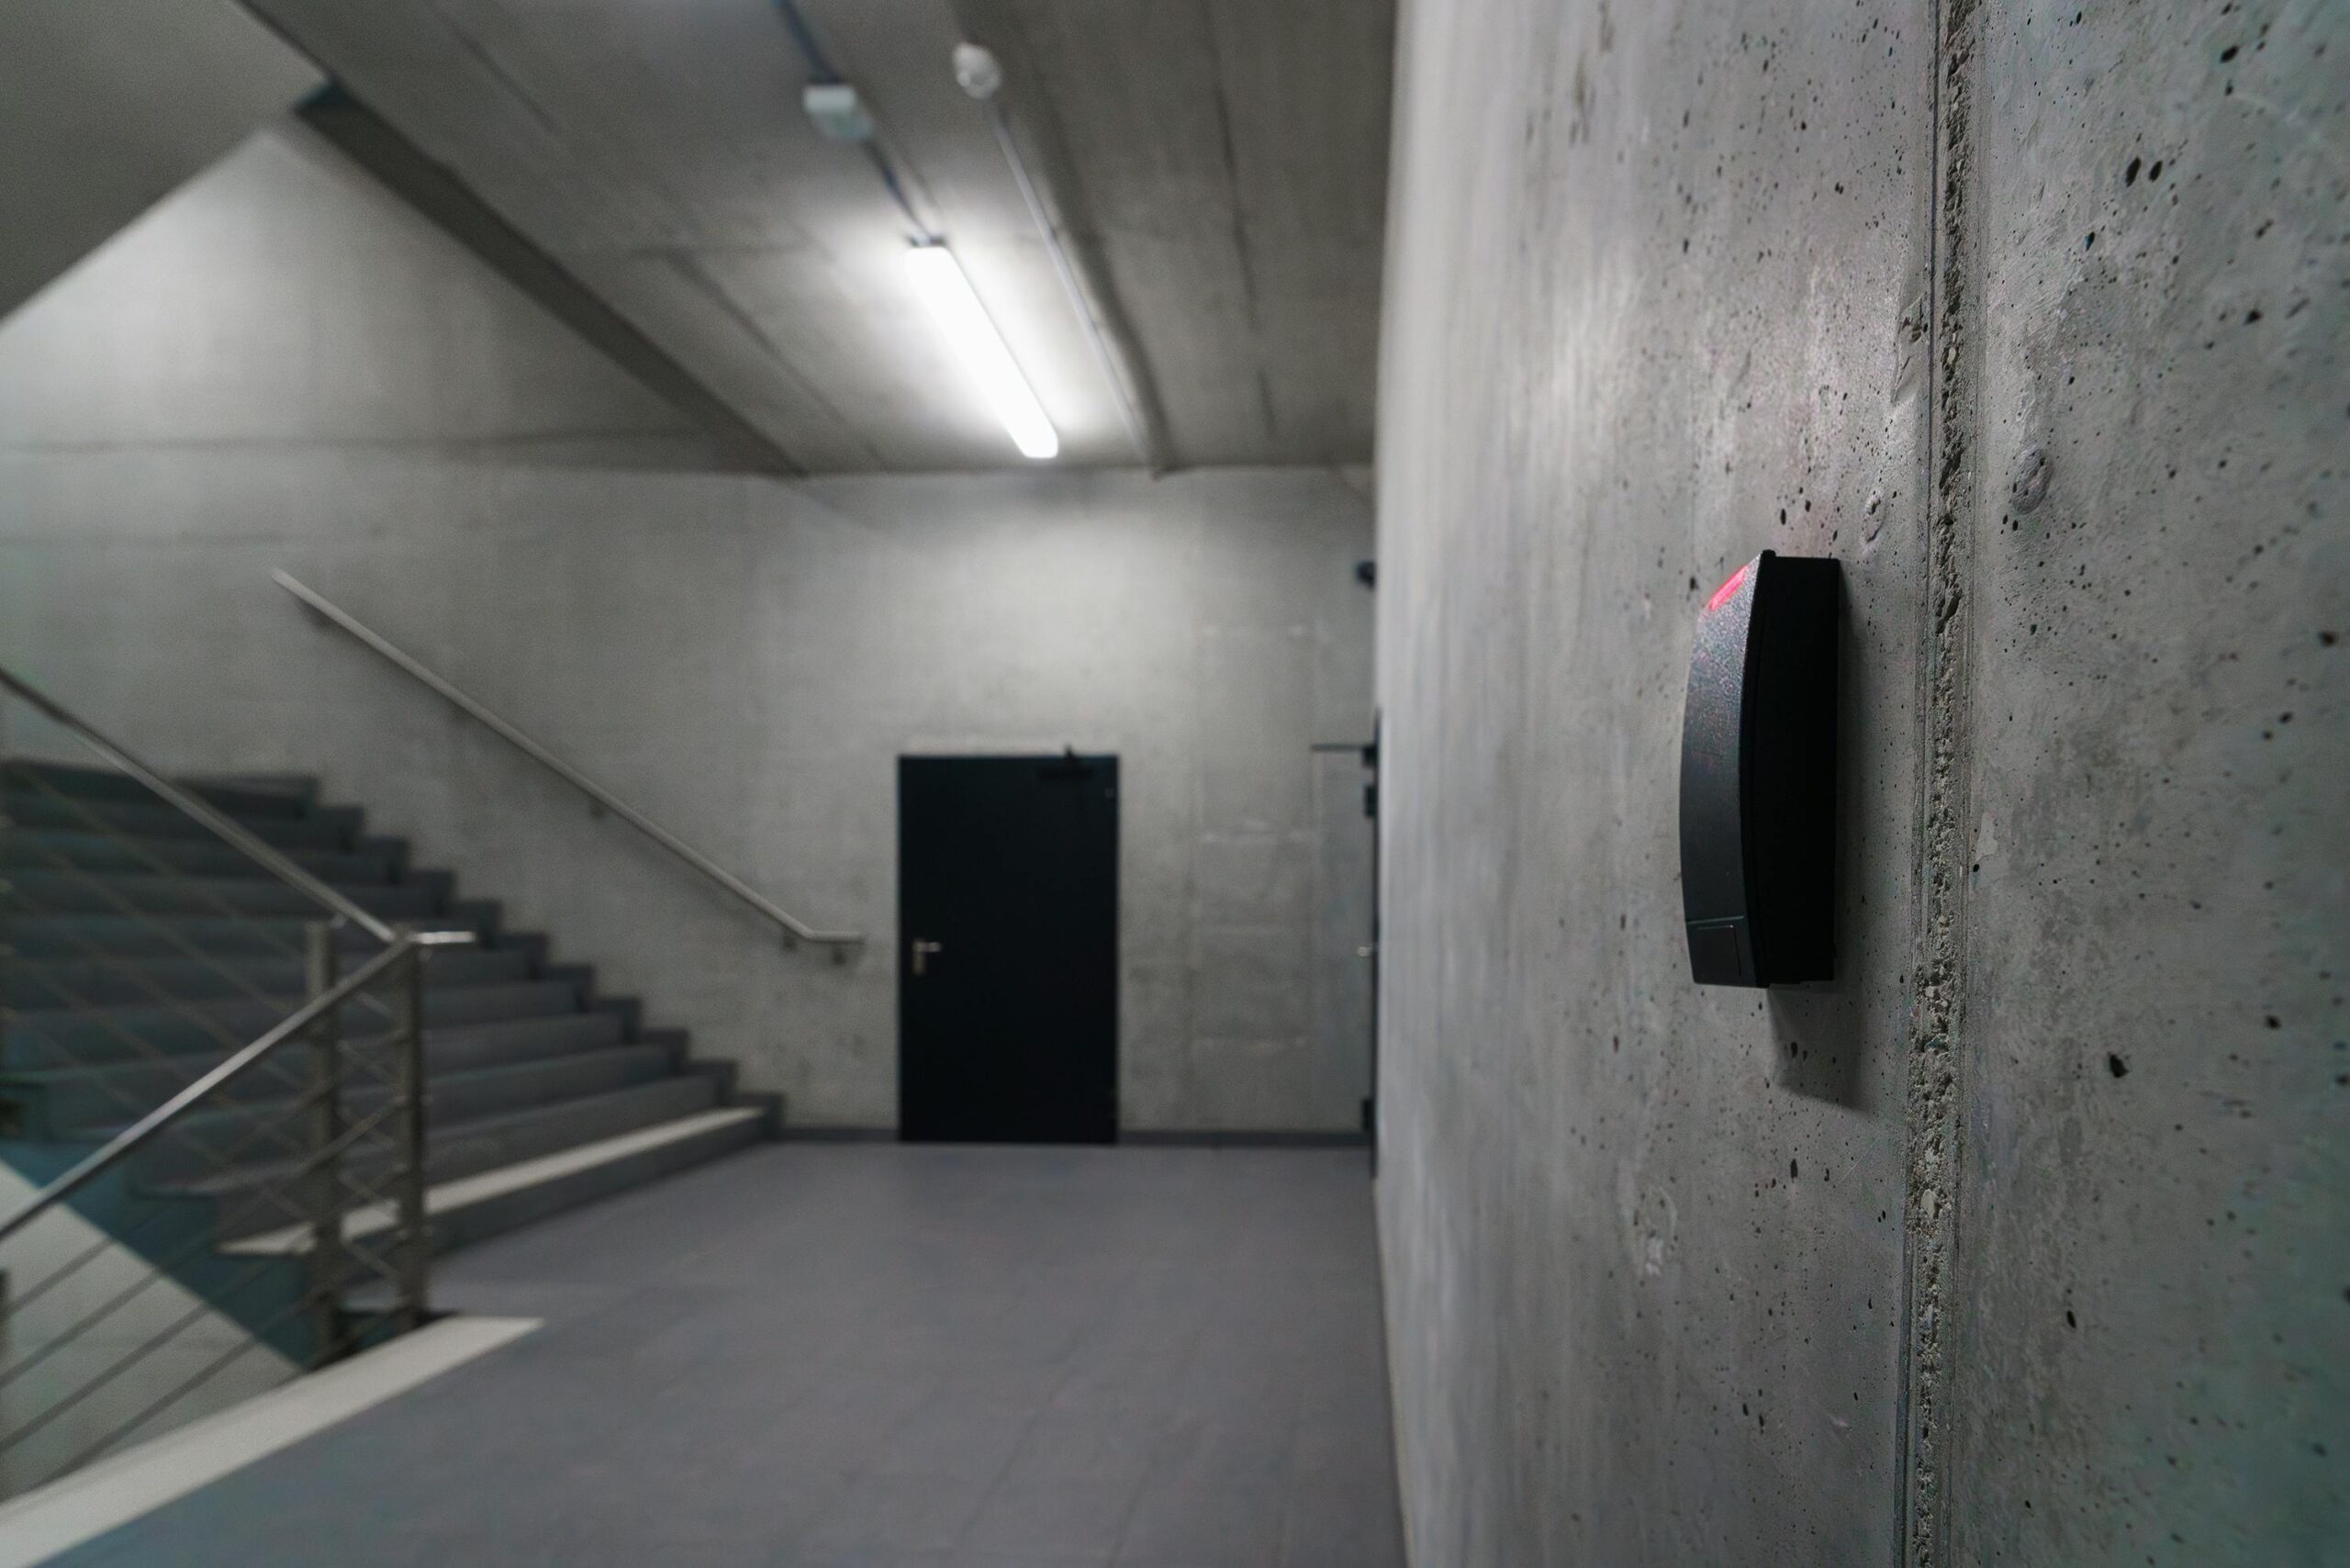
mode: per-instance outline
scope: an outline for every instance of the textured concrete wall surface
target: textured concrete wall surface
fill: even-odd
[[[1421,2],[1403,27],[1381,410],[1379,693],[1386,734],[1382,990],[1382,1222],[1407,1529],[1419,1564],[2337,1562],[2350,1536],[2345,969],[2344,430],[2345,8],[2334,4],[1632,6],[1534,0],[1469,9]],[[1693,988],[1683,953],[1674,824],[1678,729],[1694,610],[1729,566],[1762,546],[1839,557],[1846,577],[1838,980],[1766,996]]]
[[[6,214],[6,241],[0,247],[0,314],[11,310],[143,209],[323,82],[318,70],[231,0],[12,0],[0,8],[0,213]]]
[[[1947,1324],[1947,1562],[2333,1564],[2350,1560],[2350,7],[2320,0],[2228,6],[2173,3],[2123,8],[2047,3],[1986,6],[1954,43],[1965,99],[1963,284],[1940,330],[1960,351],[1951,406],[1965,444],[1942,589],[1961,603],[1935,652],[1964,666],[1956,704],[1936,725],[1955,741],[1948,849],[1958,1048],[1954,1243],[1936,1305]]]
[[[1515,5],[1406,6],[1381,415],[1380,694],[1383,717],[1382,1212],[1408,1530],[1421,1565],[1891,1562],[1898,1527],[1903,1083],[1915,784],[1926,202],[1930,163],[1928,8],[1842,9],[1825,24],[1796,0],[1729,7]],[[1676,862],[1681,705],[1694,613],[1729,570],[1762,548],[1839,557],[1847,574],[1843,882],[1838,981],[1767,996],[1689,984]]]
[[[789,1100],[794,1121],[889,1126],[896,1117],[895,757],[914,752],[1108,751],[1122,756],[1122,1094],[1125,1125],[1147,1129],[1352,1129],[1368,1086],[1369,839],[1355,759],[1307,748],[1369,734],[1371,601],[1351,573],[1371,544],[1362,480],[1320,469],[866,478],[797,484],[708,471],[699,436],[318,144],[275,133],[241,149],[0,329],[0,656],[172,767],[313,771],[475,893],[504,898],[509,925],[551,932],[563,958],[599,963],[605,982]],[[352,643],[310,625],[268,577],[281,566],[326,593],[796,913],[873,936],[846,964],[782,948],[771,929]]]

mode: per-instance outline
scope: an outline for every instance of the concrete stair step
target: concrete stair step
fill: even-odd
[[[192,1079],[287,1014],[280,1011],[256,1030],[227,1032],[234,1047],[192,1025],[153,1039],[105,1030],[76,1015],[63,1015],[46,1036],[12,1024],[0,1046],[11,1079],[156,1064],[159,1057]],[[568,1008],[427,1025],[425,1047],[428,1058],[483,1065],[621,1043],[629,1030],[626,1014],[614,1008],[582,1009]],[[542,988],[568,984],[561,981],[527,981],[492,989],[511,1007],[532,1006],[556,994]],[[381,1012],[354,1009],[347,1033],[355,1043],[371,1042],[383,1034],[388,1021]],[[462,1007],[475,987],[446,993],[444,1007]],[[428,991],[428,1009],[438,999]]]
[[[0,778],[32,792],[49,791],[85,800],[147,803],[161,799],[136,778],[108,768],[12,758],[0,766]],[[175,778],[174,784],[226,813],[238,817],[297,818],[309,812],[315,801],[318,788],[315,779],[290,777],[262,782]]]
[[[218,1063],[221,1051],[203,1051],[160,1058],[124,1058],[98,1064],[61,1067],[15,1066],[0,1075],[0,1100],[17,1107],[28,1136],[65,1137],[73,1129],[142,1115]],[[613,1049],[626,1045],[624,1019],[616,1013],[597,1010],[431,1030],[426,1036],[427,1072],[436,1077]],[[242,1103],[298,1093],[308,1069],[301,1049],[291,1044],[220,1094],[227,1103]],[[364,1042],[358,1048],[372,1051],[379,1047]]]
[[[489,1118],[608,1095],[676,1076],[677,1052],[666,1047],[637,1044],[458,1072],[428,1073],[428,1125],[458,1126]],[[195,1182],[212,1173],[222,1153],[244,1148],[253,1159],[297,1157],[307,1149],[308,1135],[301,1106],[308,1062],[298,1058],[287,1061],[275,1095],[195,1113],[175,1124],[137,1157],[140,1181],[163,1184]],[[349,1118],[364,1117],[387,1104],[392,1091],[378,1074],[354,1070],[348,1079],[344,1103]],[[120,1125],[78,1128],[73,1136],[98,1141],[122,1130]]]
[[[607,1092],[549,1103],[497,1115],[444,1124],[433,1129],[429,1163],[431,1176],[437,1182],[509,1164],[717,1107],[717,1087],[708,1079],[694,1075],[679,1075]]]
[[[140,913],[235,916],[317,916],[320,907],[305,891],[261,877],[178,877],[130,871],[19,868],[7,871],[6,899],[19,911],[53,914]],[[419,879],[401,884],[341,884],[334,889],[363,910],[387,919],[415,920],[438,913],[447,892],[445,879]]]
[[[70,828],[18,826],[0,834],[0,868],[15,870],[71,867],[78,869],[229,878],[267,878],[271,873],[235,846],[217,839],[112,836]],[[397,880],[405,857],[399,841],[377,839],[348,851],[294,847],[285,851],[304,869],[333,883],[382,884]]]
[[[0,1042],[0,1060],[11,1064],[85,1064],[136,1058],[151,1050],[171,1053],[216,1053],[257,1037],[301,1006],[298,994],[261,999],[217,999],[178,1004],[17,1012],[9,1019],[6,1038]],[[428,1029],[578,1012],[582,997],[569,980],[549,979],[453,988],[428,987],[424,1000]],[[337,1011],[346,1032],[364,1036],[383,1030],[386,1020],[382,1007],[355,1001]]]
[[[613,1047],[626,1043],[627,1022],[616,1012],[593,1010],[571,1014],[509,1020],[427,1032],[425,1046],[429,1072],[459,1071]]]
[[[713,1080],[699,1075],[680,1075],[604,1093],[576,1097],[478,1118],[435,1124],[429,1134],[428,1174],[434,1183],[449,1182],[716,1108],[719,1092]],[[176,1190],[212,1196],[220,1201],[220,1234],[225,1238],[242,1237],[285,1223],[284,1204],[267,1194],[289,1193],[300,1161],[283,1159],[252,1165],[179,1184]],[[394,1166],[388,1152],[371,1148],[353,1153],[343,1166],[353,1182],[373,1185],[386,1181]]]
[[[315,905],[135,782],[99,769],[41,764],[0,771],[0,912],[7,915],[0,975],[0,1137],[33,1137],[67,1153],[129,1125],[299,1005],[305,928],[320,915]],[[446,874],[410,870],[402,840],[365,836],[359,809],[319,804],[311,781],[218,778],[191,787],[256,835],[386,921],[476,931],[486,946],[435,954],[426,989],[430,1194],[436,1250],[479,1239],[728,1153],[772,1134],[775,1106],[731,1103],[731,1072],[686,1059],[683,1035],[638,1030],[632,1002],[591,999],[592,971],[549,965],[543,938],[498,935],[496,904],[458,899]],[[128,1175],[140,1202],[189,1205],[226,1248],[198,1260],[225,1267],[267,1256],[298,1263],[308,1233],[285,1225],[305,1155],[308,1050],[295,1044],[140,1151]],[[359,1117],[382,1112],[390,1096],[382,1011],[357,1003],[343,1015],[352,1061],[346,1105]],[[388,1142],[372,1139],[349,1151],[344,1169],[357,1186],[380,1186],[394,1168]],[[349,1226],[359,1236],[385,1228],[390,1215],[374,1204],[353,1211]],[[378,946],[365,933],[344,927],[336,937],[349,962]],[[218,1152],[249,1144],[224,1170]]]
[[[35,790],[0,784],[0,813],[17,826],[93,831],[93,823],[103,823],[106,831],[135,836],[221,842],[207,827],[151,794],[139,800],[59,798]],[[256,837],[275,846],[339,849],[350,847],[363,824],[363,812],[353,807],[319,806],[298,816],[245,816],[229,813]]]
[[[711,1160],[760,1141],[769,1133],[771,1113],[758,1106],[716,1107],[432,1185],[426,1193],[426,1208],[435,1251],[454,1249]],[[276,1226],[228,1242],[222,1250],[243,1258],[306,1256],[310,1238],[305,1226]],[[346,1218],[345,1234],[356,1239],[378,1237],[392,1227],[393,1215],[382,1204],[352,1210]]]
[[[8,917],[9,941],[16,958],[40,960],[110,958],[182,958],[189,947],[203,955],[284,958],[302,952],[304,920],[288,916],[233,916],[151,913],[135,915],[19,913]],[[496,904],[458,899],[450,908],[419,924],[432,929],[469,929],[484,936],[495,930]],[[379,945],[364,932],[353,928],[339,933],[339,946],[346,952],[372,952]]]
[[[304,966],[298,958],[224,958],[210,959],[133,958],[82,960],[18,960],[0,967],[0,1004],[27,1010],[114,1005],[141,1005],[161,998],[195,1001],[249,993],[250,989],[278,995],[295,995],[304,983]],[[427,969],[431,991],[526,980],[532,976],[534,956],[523,947],[453,948],[436,952]]]

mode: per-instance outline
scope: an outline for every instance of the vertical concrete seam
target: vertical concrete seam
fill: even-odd
[[[1935,157],[1930,223],[1930,386],[1925,736],[1927,761],[1921,839],[1919,946],[1912,1000],[1907,1106],[1907,1243],[1904,1453],[1907,1562],[1913,1568],[1944,1568],[1948,1559],[1951,1439],[1948,1275],[1954,1252],[1961,1115],[1958,1091],[1964,950],[1965,781],[1962,758],[1969,695],[1967,592],[1971,538],[1975,377],[1967,197],[1972,175],[1972,95],[1977,0],[1942,0],[1937,7],[1933,92]]]

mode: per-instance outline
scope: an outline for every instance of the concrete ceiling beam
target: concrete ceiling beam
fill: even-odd
[[[5,212],[9,241],[0,248],[0,317],[16,308],[163,196],[319,85],[321,74],[227,0],[11,0],[0,8],[0,214]]]
[[[339,84],[330,84],[303,102],[297,113],[304,123],[547,312],[715,438],[726,457],[750,469],[792,476],[804,475],[806,468],[569,270],[495,211],[454,172],[431,159],[401,132]]]

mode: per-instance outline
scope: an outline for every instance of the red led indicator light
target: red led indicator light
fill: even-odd
[[[1717,610],[1733,596],[1745,577],[1748,568],[1747,565],[1741,565],[1716,589],[1705,607],[1707,612]]]

